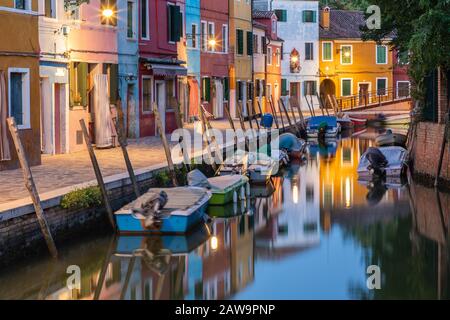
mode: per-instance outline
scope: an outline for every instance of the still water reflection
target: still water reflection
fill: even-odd
[[[349,137],[323,145],[310,144],[307,161],[294,164],[279,177],[274,178],[272,186],[252,188],[252,198],[242,203],[221,208],[210,208],[208,213],[221,216],[213,219],[211,224],[187,236],[146,237],[122,237],[115,239],[105,236],[85,241],[65,250],[59,263],[43,260],[11,268],[0,273],[0,299],[262,299],[334,299],[449,298],[449,254],[448,239],[450,196],[418,185],[409,186],[400,182],[386,186],[366,186],[357,181],[356,169],[360,155],[372,144],[372,137],[364,132],[357,137]],[[368,290],[366,284],[366,267],[374,264],[379,265],[382,273],[381,290]],[[81,270],[81,288],[69,290],[66,286],[66,267],[77,264]]]

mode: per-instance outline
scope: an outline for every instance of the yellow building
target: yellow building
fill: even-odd
[[[252,17],[251,0],[230,0],[229,5],[230,51],[233,55],[230,67],[230,107],[232,115],[236,115],[236,103],[240,102],[245,109],[247,102],[252,100],[253,93],[252,72],[253,46]]]
[[[18,166],[17,156],[12,143],[8,138],[6,126],[6,117],[10,116],[14,117],[19,130],[21,139],[30,165],[41,164],[40,119],[39,57],[38,16],[38,0],[30,0],[15,1],[9,0],[0,0],[0,122],[0,170],[14,168]]]
[[[360,26],[364,25],[365,21],[363,12],[359,11],[331,10],[328,6],[321,10],[319,56],[320,94],[324,97],[328,94],[333,94],[338,98],[352,97],[354,105],[369,103],[378,95],[387,96],[393,86],[393,65],[392,52],[386,44],[378,44],[372,41],[365,42],[361,40]],[[387,43],[389,39],[384,42]]]

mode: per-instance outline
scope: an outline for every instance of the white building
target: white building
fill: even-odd
[[[274,10],[278,17],[278,36],[284,40],[282,66],[282,90],[281,94],[287,103],[288,96],[293,96],[298,98],[301,104],[303,110],[308,111],[311,100],[316,110],[319,106],[315,94],[318,89],[319,77],[319,1],[283,0],[254,0],[254,9],[259,10]]]
[[[39,0],[38,4],[39,8],[39,37],[41,54],[40,55],[41,127],[41,149],[44,154],[52,154],[65,153],[69,151],[68,134],[69,81],[68,72],[67,38],[70,27],[64,24],[65,18],[64,2],[55,0]]]

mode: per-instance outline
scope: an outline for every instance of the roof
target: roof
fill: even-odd
[[[267,26],[265,24],[255,21],[253,21],[253,27],[255,27],[263,30],[267,30]]]
[[[273,11],[253,11],[253,18],[256,19],[268,19],[272,18],[272,16],[276,13]]]
[[[365,23],[365,17],[363,11],[338,10],[332,9],[330,11],[330,25],[329,29],[325,29],[320,25],[320,38],[331,39],[361,39],[362,33],[360,29]],[[322,11],[320,14],[322,15]]]

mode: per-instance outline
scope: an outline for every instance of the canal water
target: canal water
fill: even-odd
[[[394,181],[388,185],[368,186],[358,182],[356,170],[360,156],[368,146],[373,145],[374,131],[361,131],[322,145],[310,143],[305,161],[294,163],[267,187],[252,188],[252,198],[224,208],[210,208],[209,213],[216,216],[209,225],[187,236],[146,237],[124,237],[114,238],[109,235],[94,235],[89,239],[81,239],[68,247],[61,249],[61,259],[53,263],[48,257],[0,270],[0,299],[269,299],[446,299],[450,298],[449,249],[448,242],[450,196],[416,184],[409,185],[402,181]],[[80,287],[67,287],[76,274],[80,271]],[[369,288],[367,283],[376,285],[379,269],[380,289]]]

